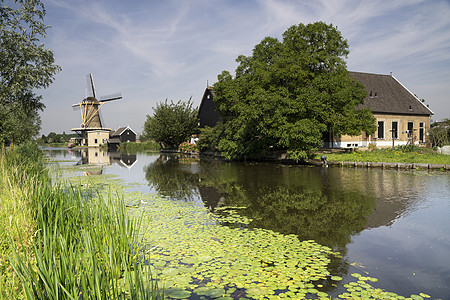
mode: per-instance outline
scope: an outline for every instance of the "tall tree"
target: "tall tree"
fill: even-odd
[[[368,109],[356,110],[356,106],[363,103],[365,92],[362,85],[350,78],[346,69],[345,59],[349,53],[347,42],[336,28],[320,21],[309,25],[300,24],[291,27],[284,32],[282,41],[269,36],[253,48],[252,56],[241,56],[237,58],[238,66],[233,77],[227,70],[218,76],[218,82],[214,84],[215,96],[214,100],[223,119],[221,126],[223,133],[218,147],[228,158],[242,158],[273,149],[286,149],[296,159],[306,159],[309,153],[313,153],[321,144],[322,135],[328,131],[337,134],[360,134],[362,130],[371,133],[375,131],[375,120]]]
[[[198,127],[197,109],[192,107],[191,98],[186,102],[180,100],[177,103],[165,101],[157,104],[156,108],[153,108],[154,112],[153,116],[148,115],[144,125],[142,136],[146,139],[151,139],[159,143],[162,148],[177,149],[181,143],[189,139],[191,135],[195,133]]]
[[[62,69],[54,63],[53,51],[46,49],[39,39],[45,37],[48,26],[43,23],[45,12],[44,5],[38,0],[0,0],[0,109],[1,113],[0,124],[0,143],[21,142],[29,139],[39,132],[41,122],[39,114],[46,106],[41,102],[42,97],[34,93],[34,89],[47,88],[54,79],[54,75]]]

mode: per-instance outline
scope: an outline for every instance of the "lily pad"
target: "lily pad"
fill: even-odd
[[[167,290],[166,289],[165,294],[166,296],[173,299],[186,299],[190,297],[192,293],[189,291],[183,289],[175,288],[171,288]]]

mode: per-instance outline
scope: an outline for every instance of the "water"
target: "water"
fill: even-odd
[[[279,232],[299,235],[299,239],[313,239],[340,252],[344,257],[331,262],[332,272],[344,278],[343,282],[349,281],[351,273],[365,273],[380,280],[372,285],[406,296],[423,292],[435,298],[450,299],[450,176],[443,172],[383,170],[379,169],[323,168],[260,163],[231,163],[208,159],[197,159],[172,155],[148,154],[126,155],[104,153],[95,149],[88,152],[60,150],[47,151],[48,155],[69,165],[86,163],[97,164],[97,174],[116,174],[129,183],[141,183],[135,189],[143,192],[158,193],[170,197],[176,201],[190,201],[207,207],[212,211],[219,206],[232,206],[247,207],[240,212],[253,219],[251,227],[267,228]],[[339,293],[343,288],[338,286],[334,291],[328,291],[331,295]]]

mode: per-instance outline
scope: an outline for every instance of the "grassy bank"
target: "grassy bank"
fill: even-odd
[[[325,155],[328,161],[344,161],[367,162],[384,162],[407,163],[445,164],[450,164],[450,156],[448,155],[435,153],[429,150],[417,147],[395,147],[397,148],[380,149],[369,151],[358,151],[342,153],[327,153],[325,154],[317,153],[315,157],[320,157],[321,155]]]
[[[48,176],[44,168],[43,158],[41,152],[35,147],[29,144],[23,146],[14,148],[14,150],[9,150],[5,153],[0,153],[0,228],[2,228],[2,233],[0,236],[0,298],[4,299],[9,298],[16,299],[22,292],[20,281],[15,273],[11,264],[9,258],[13,256],[12,242],[18,251],[24,255],[31,254],[33,247],[32,238],[36,232],[37,224],[35,212],[36,205],[35,190],[36,184],[42,180],[46,180]]]
[[[140,251],[141,239],[139,233],[141,222],[139,218],[129,218],[125,210],[125,206],[120,196],[101,197],[96,191],[67,186],[62,183],[53,184],[44,166],[42,155],[35,144],[28,144],[10,151],[0,157],[1,186],[0,221],[5,233],[1,235],[0,244],[2,254],[0,264],[0,297],[15,299],[21,298],[36,299],[153,299],[157,297],[158,290],[147,267],[140,263]]]

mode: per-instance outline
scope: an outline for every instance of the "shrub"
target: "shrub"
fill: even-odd
[[[184,142],[180,144],[178,148],[181,152],[197,152],[199,147],[198,146],[198,145],[194,143]]]

